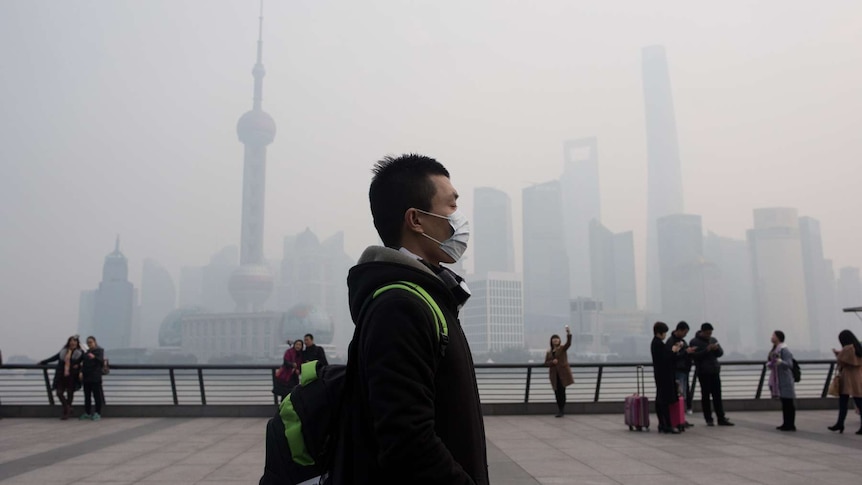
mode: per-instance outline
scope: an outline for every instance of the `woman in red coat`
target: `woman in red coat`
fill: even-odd
[[[555,394],[558,411],[556,417],[562,417],[564,414],[564,409],[566,402],[566,387],[574,383],[572,372],[568,362],[567,351],[570,347],[572,342],[572,336],[568,324],[565,328],[567,336],[566,344],[561,346],[561,340],[559,336],[555,334],[550,337],[550,349],[546,354],[545,365],[549,367],[549,377]]]

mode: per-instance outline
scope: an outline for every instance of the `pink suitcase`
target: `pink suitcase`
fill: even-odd
[[[676,428],[681,431],[685,430],[686,417],[685,410],[685,402],[684,398],[680,396],[677,401],[670,405],[670,412],[671,426]]]
[[[637,381],[637,392],[634,394],[625,398],[625,424],[632,430],[636,429],[640,431],[649,429],[649,400],[644,394],[644,371],[642,366],[638,366],[636,379]]]

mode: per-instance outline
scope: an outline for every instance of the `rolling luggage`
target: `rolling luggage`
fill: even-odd
[[[671,426],[681,431],[685,431],[686,416],[685,412],[686,408],[684,398],[680,396],[677,401],[670,405],[670,412]]]
[[[625,424],[628,425],[630,431],[635,429],[641,431],[649,429],[649,400],[645,395],[644,370],[642,366],[638,366],[636,373],[637,391],[632,395],[625,398]]]

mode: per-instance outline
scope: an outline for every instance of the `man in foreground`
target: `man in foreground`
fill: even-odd
[[[348,375],[344,395],[343,422],[331,475],[333,484],[485,484],[489,483],[483,421],[471,354],[457,315],[470,294],[461,277],[440,264],[457,262],[465,250],[470,228],[457,206],[458,195],[450,181],[448,172],[438,161],[421,155],[405,155],[395,158],[387,157],[376,164],[369,194],[375,228],[386,247],[369,247],[349,274],[348,283],[351,314],[357,327],[348,352]],[[401,281],[427,292],[431,302],[411,291],[394,289],[378,293],[379,288]],[[442,330],[434,306],[442,312],[447,330]]]

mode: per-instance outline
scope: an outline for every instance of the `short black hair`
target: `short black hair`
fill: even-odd
[[[388,247],[397,248],[401,246],[401,232],[404,214],[410,207],[430,212],[433,197],[437,189],[429,177],[433,175],[441,175],[449,178],[449,173],[444,166],[434,159],[423,155],[415,154],[405,154],[398,157],[387,156],[377,162],[372,170],[374,174],[369,191],[370,206],[375,227],[384,245]]]
[[[304,338],[309,338],[313,341],[314,340],[314,336],[312,334],[308,333],[304,335]]]
[[[676,329],[678,331],[683,330],[687,330],[686,331],[690,330],[690,326],[685,321],[681,321],[677,324]]]
[[[668,325],[663,322],[659,321],[654,324],[653,331],[655,336],[662,334],[667,333],[669,329]]]
[[[710,323],[706,322],[701,325],[701,331],[710,331],[714,330],[714,328]]]
[[[779,341],[779,342],[784,343],[785,341],[785,336],[784,332],[779,330],[775,330],[774,333]]]

